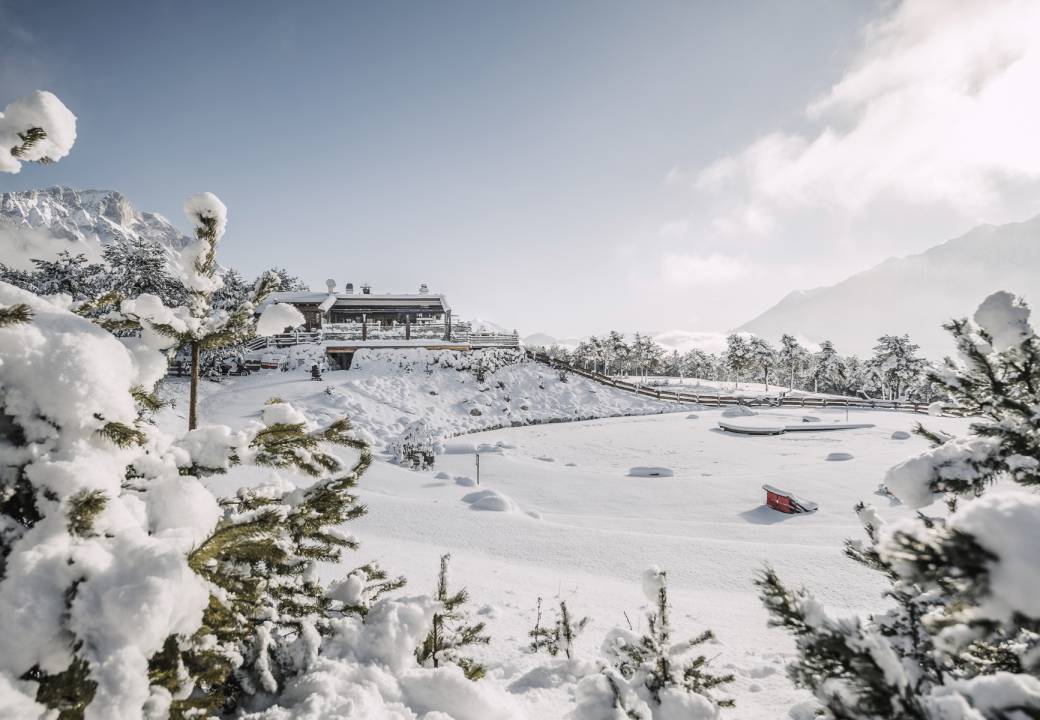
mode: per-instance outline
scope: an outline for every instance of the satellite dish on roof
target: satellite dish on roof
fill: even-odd
[[[330,278],[330,279],[326,280],[326,284],[329,292],[331,294],[335,293],[336,287],[336,280]]]

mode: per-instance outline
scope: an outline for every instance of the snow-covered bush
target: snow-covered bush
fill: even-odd
[[[389,444],[388,449],[395,461],[400,465],[417,470],[424,470],[434,466],[436,448],[438,443],[428,422],[424,419],[419,419],[408,425],[397,439]]]
[[[609,633],[603,644],[603,652],[610,660],[600,673],[584,677],[576,687],[577,706],[573,715],[574,720],[678,720],[713,720],[719,717],[720,708],[733,707],[733,700],[714,697],[713,691],[735,679],[731,674],[716,675],[710,672],[708,659],[703,655],[688,657],[692,649],[715,638],[710,629],[686,642],[672,643],[666,573],[653,566],[643,574],[643,591],[651,607],[647,614],[648,630],[642,635],[619,627]]]
[[[773,623],[787,628],[797,638],[799,659],[789,667],[794,682],[813,691],[829,717],[854,719],[999,720],[1040,717],[1040,500],[1030,490],[1040,484],[1040,435],[1036,416],[1040,401],[1040,345],[1028,321],[1028,307],[1004,291],[985,299],[972,321],[956,320],[946,326],[955,338],[960,357],[932,376],[968,414],[977,417],[967,438],[952,438],[918,429],[933,442],[933,448],[894,467],[885,478],[885,487],[905,504],[921,509],[942,498],[953,512],[945,519],[920,516],[886,526],[870,506],[857,506],[869,541],[847,543],[847,555],[888,577],[894,609],[865,619],[833,619],[806,591],[787,589],[769,568],[757,582]],[[994,490],[990,487],[1002,480],[1005,486]]]
[[[526,361],[526,354],[520,348],[482,348],[467,352],[447,351],[430,351],[430,362],[434,365],[473,373],[478,382],[484,382],[489,375],[505,367]]]
[[[459,666],[443,663],[439,668],[419,667],[414,649],[430,632],[438,605],[429,596],[409,598],[384,599],[375,604],[365,618],[349,617],[330,621],[331,630],[309,670],[288,683],[275,707],[242,716],[244,720],[323,720],[337,718],[355,720],[520,720],[524,718],[513,699],[493,684],[471,682]]]
[[[473,659],[462,655],[463,649],[473,645],[488,644],[491,638],[484,633],[485,622],[471,622],[463,606],[468,602],[468,593],[464,588],[452,593],[449,589],[449,566],[450,554],[441,556],[437,588],[434,599],[438,604],[433,615],[430,630],[415,651],[416,658],[420,665],[435,668],[445,665],[456,665],[462,670],[466,678],[477,680],[484,676],[485,668]]]

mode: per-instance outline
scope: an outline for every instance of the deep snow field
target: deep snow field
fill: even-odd
[[[274,395],[291,403],[319,423],[345,412],[377,449],[422,413],[445,436],[522,420],[614,414],[636,416],[496,429],[447,439],[432,471],[416,472],[393,465],[381,453],[361,482],[359,494],[370,513],[349,527],[363,542],[342,569],[329,568],[329,578],[372,559],[409,579],[405,593],[419,594],[433,591],[439,555],[451,552],[453,582],[469,588],[473,611],[488,623],[492,644],[473,653],[488,664],[488,682],[506,689],[516,705],[516,717],[561,718],[572,708],[573,670],[597,659],[604,635],[614,626],[645,627],[640,575],[651,564],[669,572],[676,641],[714,628],[719,643],[707,649],[715,667],[738,675],[727,691],[738,703],[722,717],[761,720],[810,718],[808,694],[792,688],[783,671],[794,644],[782,631],[770,628],[750,581],[765,561],[773,564],[787,583],[808,585],[836,613],[864,612],[884,606],[879,578],[842,556],[843,539],[861,535],[852,505],[860,499],[876,505],[886,520],[909,512],[875,492],[889,466],[927,447],[921,438],[892,439],[893,431],[910,431],[917,422],[958,435],[966,431],[967,420],[885,412],[852,412],[849,420],[876,425],[865,429],[764,436],[735,435],[718,430],[721,410],[677,408],[571,377],[563,384],[551,369],[531,363],[505,367],[478,384],[469,371],[393,372],[369,362],[357,370],[325,373],[324,383],[311,382],[305,371],[270,372],[203,385],[201,420],[238,426],[258,418],[264,402]],[[590,615],[591,623],[579,639],[580,661],[570,665],[525,651],[539,595],[549,607],[563,598],[574,615]],[[785,515],[764,507],[764,482],[820,504],[815,514]],[[219,494],[260,478],[238,471],[210,479]],[[762,418],[799,422],[803,413],[791,409],[759,412]],[[184,403],[163,412],[162,422],[180,426]],[[672,472],[670,476],[646,477],[631,469],[650,466]],[[844,410],[812,410],[821,420],[846,419]],[[176,398],[184,386],[172,378],[165,391]],[[476,449],[480,449],[480,487],[474,487]],[[491,499],[473,503],[478,491],[492,491]],[[848,453],[851,460],[826,460],[830,453]],[[482,415],[469,414],[477,402]]]

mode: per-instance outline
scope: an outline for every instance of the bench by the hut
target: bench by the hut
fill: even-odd
[[[766,493],[766,504],[770,507],[781,512],[790,514],[816,511],[819,507],[816,503],[799,498],[791,493],[769,485],[762,486]]]

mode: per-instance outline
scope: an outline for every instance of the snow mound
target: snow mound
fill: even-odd
[[[545,665],[536,666],[511,683],[508,687],[509,692],[520,694],[533,690],[551,689],[575,683],[584,677],[598,672],[599,667],[595,662],[574,658],[576,659],[556,659]]]
[[[262,412],[262,419],[265,425],[270,426],[284,424],[289,425],[302,424],[306,424],[306,417],[289,403],[277,402],[265,406]]]
[[[672,477],[674,474],[670,468],[654,466],[636,466],[629,469],[628,476],[633,477]]]
[[[465,487],[476,487],[476,482],[474,479],[467,476],[456,476],[453,481],[458,485]]]
[[[896,440],[905,440],[911,437],[910,433],[903,431],[896,431],[891,434],[891,439]]]
[[[451,475],[443,471],[441,471],[435,474],[435,479],[446,480],[451,479]]]
[[[842,452],[832,452],[827,455],[825,459],[828,461],[847,461],[853,459],[854,456],[850,453]]]
[[[472,510],[498,512],[516,512],[518,509],[515,502],[509,497],[494,490],[484,490],[467,494],[462,499],[463,502],[469,503]]]
[[[699,415],[691,413],[692,414],[687,415],[685,419],[699,419]]]
[[[726,418],[737,417],[747,417],[756,415],[757,413],[742,405],[737,405],[739,406],[729,407],[722,411],[721,416]]]

